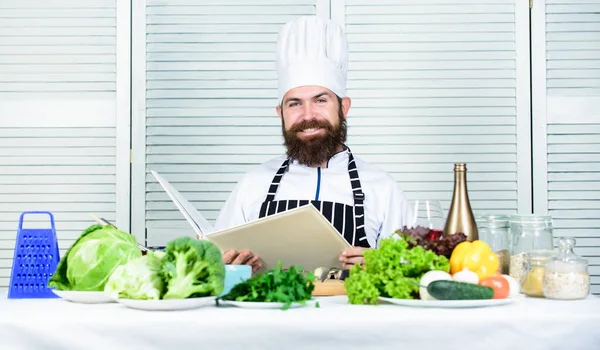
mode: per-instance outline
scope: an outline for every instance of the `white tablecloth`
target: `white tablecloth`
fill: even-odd
[[[471,309],[424,309],[390,305],[362,306],[348,305],[345,298],[338,297],[321,300],[321,308],[305,308],[286,310],[255,310],[212,306],[188,311],[156,312],[133,310],[118,304],[82,305],[57,299],[43,300],[16,300],[0,299],[0,349],[8,349],[270,349],[392,349],[421,350],[425,349],[496,350],[543,350],[587,350],[600,349],[600,298],[590,296],[587,300],[577,301],[556,301],[540,299],[526,299],[511,305]]]

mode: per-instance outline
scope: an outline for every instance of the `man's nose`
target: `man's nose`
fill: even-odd
[[[316,117],[316,111],[315,104],[312,102],[307,102],[303,104],[304,111],[303,109],[303,117],[308,120],[313,119]]]

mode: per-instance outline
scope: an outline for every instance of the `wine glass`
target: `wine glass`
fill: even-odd
[[[445,216],[440,203],[436,200],[413,200],[410,202],[411,210],[413,215],[412,222],[412,227],[420,226],[425,227],[431,230],[443,231],[445,223]]]

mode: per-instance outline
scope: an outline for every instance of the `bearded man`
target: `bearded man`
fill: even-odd
[[[349,269],[352,265],[363,263],[363,250],[377,247],[378,240],[409,224],[410,210],[402,190],[388,173],[354,156],[346,144],[347,131],[346,120],[352,102],[346,93],[348,54],[348,44],[342,29],[331,21],[312,16],[299,18],[285,25],[279,33],[277,59],[279,100],[276,111],[282,122],[282,131],[287,154],[268,161],[247,173],[236,186],[222,209],[215,225],[217,230],[225,229],[303,205],[313,204],[334,226],[353,247],[342,253],[339,258],[344,268]],[[253,266],[254,271],[260,268],[259,258],[248,251],[237,252],[232,250],[222,254],[225,264],[245,264]]]

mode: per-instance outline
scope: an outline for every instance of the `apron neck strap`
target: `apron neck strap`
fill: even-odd
[[[347,150],[349,155],[348,170],[349,175],[354,198],[355,205],[359,204],[362,206],[365,196],[363,192],[362,193],[362,188],[357,169],[355,160],[349,148]]]
[[[349,147],[345,146],[345,149],[349,156],[348,163],[348,171],[350,178],[352,191],[355,204],[362,206],[365,197],[363,192],[354,158]],[[275,175],[272,181],[265,201],[267,202],[274,201],[277,191],[283,176],[287,171],[292,160],[291,158],[287,158],[282,164]]]

